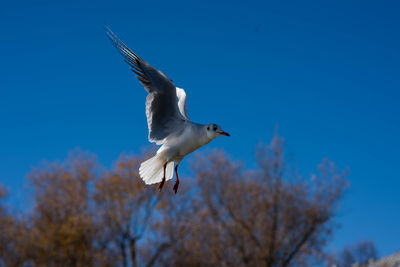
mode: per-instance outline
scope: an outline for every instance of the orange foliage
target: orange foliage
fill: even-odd
[[[198,156],[192,168],[195,175],[195,179],[186,179],[176,197],[171,191],[157,192],[155,187],[145,186],[138,175],[138,168],[143,158],[122,156],[117,162],[115,168],[105,172],[92,156],[81,153],[71,156],[64,164],[50,164],[32,171],[28,178],[34,190],[34,209],[20,220],[10,215],[4,206],[0,206],[0,265],[13,266],[157,266],[305,266],[324,257],[323,250],[334,229],[333,220],[338,208],[338,203],[347,185],[344,172],[339,172],[331,162],[325,160],[319,167],[319,172],[311,175],[311,179],[302,179],[284,160],[283,140],[276,136],[269,146],[260,146],[255,157],[259,166],[254,170],[246,170],[243,165],[233,161],[223,153],[216,151],[207,156]],[[0,187],[0,198],[4,196],[4,190]]]

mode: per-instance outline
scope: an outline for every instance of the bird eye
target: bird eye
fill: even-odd
[[[213,129],[215,132],[217,129],[217,127],[215,125]]]

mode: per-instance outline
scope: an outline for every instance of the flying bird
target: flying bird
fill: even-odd
[[[146,114],[149,134],[148,135],[148,140],[161,146],[158,150],[155,156],[141,163],[139,170],[140,177],[147,184],[152,184],[159,183],[158,189],[161,192],[165,182],[173,177],[173,172],[175,168],[176,180],[173,189],[176,195],[179,186],[178,167],[184,157],[199,148],[207,144],[214,139],[221,136],[230,136],[227,132],[223,131],[220,126],[213,124],[209,124],[205,125],[193,122],[189,118],[187,114],[186,103],[186,94],[184,90],[175,86],[173,82],[162,72],[154,68],[138,56],[130,49],[107,27],[105,27],[106,34],[135,74],[138,79],[148,93],[146,100]]]

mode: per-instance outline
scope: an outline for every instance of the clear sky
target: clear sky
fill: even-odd
[[[0,10],[0,181],[11,190],[13,202],[21,206],[26,174],[44,160],[61,160],[76,147],[96,153],[100,162],[108,166],[122,153],[140,152],[148,143],[144,106],[145,92],[104,34],[102,25],[107,24],[141,57],[165,73],[180,87],[185,88],[188,95],[188,114],[196,122],[220,124],[233,137],[214,140],[209,147],[224,148],[235,159],[244,161],[251,167],[256,144],[261,141],[268,142],[273,134],[275,126],[279,126],[279,134],[285,138],[288,153],[304,176],[310,174],[325,156],[342,168],[349,168],[350,189],[342,202],[342,208],[337,220],[342,226],[336,233],[331,246],[337,248],[366,239],[375,241],[381,256],[400,251],[400,171],[399,164],[400,108],[399,104],[400,88],[400,6],[396,1],[119,1],[3,1]],[[182,162],[183,170],[189,165],[187,160]]]

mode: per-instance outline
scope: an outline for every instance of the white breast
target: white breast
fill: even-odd
[[[156,152],[161,153],[165,155],[168,160],[179,162],[187,155],[199,148],[205,145],[211,141],[199,128],[193,127],[185,127],[183,131],[180,135],[173,136],[169,137],[165,144]]]

